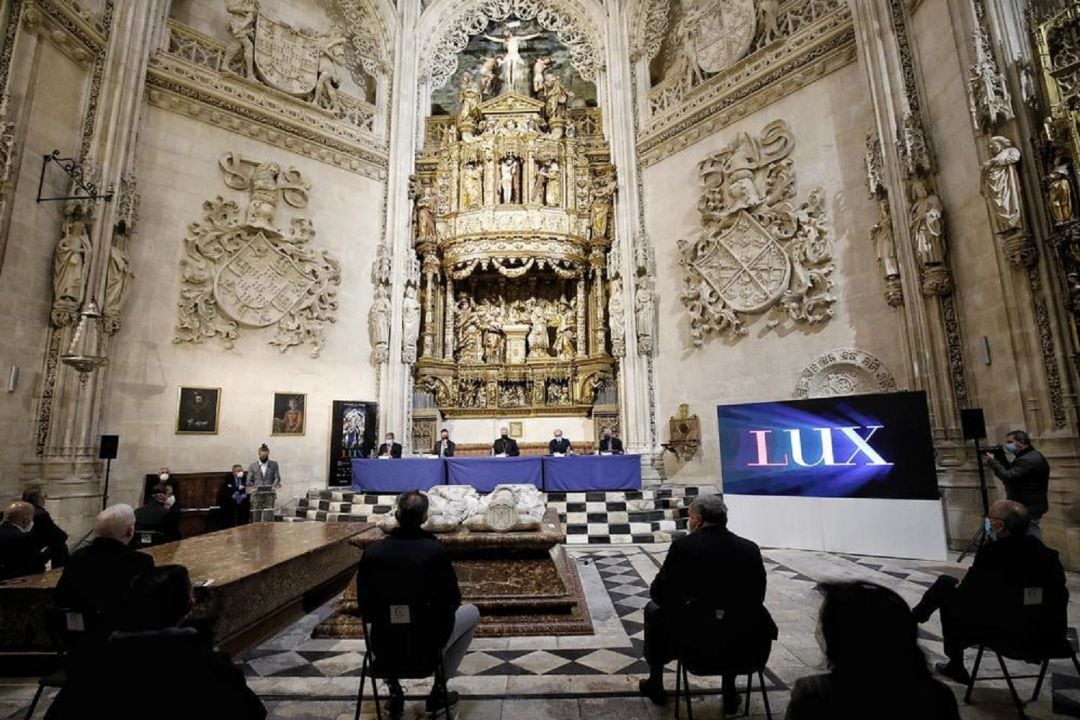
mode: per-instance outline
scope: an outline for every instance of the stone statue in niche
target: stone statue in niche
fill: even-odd
[[[500,179],[501,199],[503,204],[516,204],[520,202],[519,195],[520,165],[520,160],[516,157],[512,155],[507,155],[502,160],[500,164]]]
[[[643,277],[638,280],[635,296],[635,316],[639,355],[648,355],[653,352],[655,345],[656,319],[655,296],[651,278]]]
[[[483,198],[483,176],[482,169],[479,163],[475,162],[468,162],[464,167],[462,183],[462,204],[464,209],[473,209],[481,206]]]
[[[508,27],[504,27],[501,38],[484,34],[484,38],[503,45],[506,52],[500,60],[501,74],[501,83],[500,92],[514,92],[525,96],[529,96],[529,87],[526,64],[520,53],[521,46],[527,41],[539,37],[540,33],[517,36],[513,35]]]
[[[256,20],[259,10],[257,0],[236,0],[227,4],[227,11],[232,17],[228,25],[228,29],[233,39],[226,47],[222,57],[221,66],[223,70],[229,71],[239,55],[241,59],[244,77],[252,77],[254,73],[254,40]]]
[[[695,8],[688,8],[674,29],[673,44],[678,50],[677,58],[671,69],[683,77],[685,83],[691,87],[705,81],[698,57],[697,48],[700,17]]]
[[[559,76],[554,73],[546,77],[544,88],[545,116],[549,122],[554,119],[559,120],[565,120],[567,115],[567,106],[573,95],[563,84]]]
[[[609,227],[613,196],[617,189],[617,181],[613,170],[610,175],[596,177],[590,190],[591,199],[590,210],[590,225],[591,241],[596,242],[601,242],[609,237]]]
[[[345,40],[341,38],[333,38],[324,43],[320,53],[317,78],[313,98],[314,105],[336,114],[339,108],[338,92],[341,82],[341,72],[344,60],[344,46]]]
[[[90,238],[93,207],[90,200],[75,199],[65,202],[63,233],[54,250],[53,265],[53,301],[51,317],[54,325],[60,327],[73,324],[84,299],[92,245]]]
[[[878,203],[879,217],[876,225],[872,229],[871,234],[880,270],[884,279],[896,277],[900,274],[892,225],[892,220],[890,204],[888,198],[879,198]]]
[[[989,149],[992,155],[982,166],[982,192],[988,203],[1000,231],[1009,231],[1021,229],[1021,200],[1019,176],[1016,168],[1021,156],[1019,151],[1007,137],[995,136],[989,140]]]
[[[550,340],[548,330],[548,318],[543,306],[540,302],[533,300],[529,316],[530,330],[527,337],[529,346],[528,358],[550,358]]]
[[[560,177],[560,168],[555,158],[541,164],[537,170],[533,188],[533,195],[532,199],[534,203],[550,206],[558,206],[561,192]]]
[[[481,59],[479,65],[480,89],[481,97],[490,97],[494,90],[496,79],[496,70],[498,66],[498,60],[492,53],[488,52]]]
[[[106,282],[106,287],[104,301],[102,305],[102,313],[106,321],[106,327],[114,332],[119,328],[119,315],[131,281],[134,276],[126,248],[114,238],[110,251]]]
[[[437,207],[437,199],[432,187],[424,187],[416,203],[416,238],[417,242],[434,241],[436,237],[435,215]]]
[[[375,290],[375,294],[369,316],[369,327],[374,357],[376,364],[383,362],[387,359],[389,346],[391,306],[386,287],[380,283]]]
[[[534,97],[543,97],[546,85],[545,82],[545,71],[552,65],[552,58],[548,55],[540,55],[533,64],[532,88]]]
[[[944,263],[946,250],[944,234],[942,205],[937,195],[928,188],[922,179],[917,178],[911,182],[911,233],[915,243],[916,256],[923,266],[940,265]]]
[[[557,316],[556,338],[555,345],[555,355],[561,359],[572,359],[576,353],[575,308],[564,299],[560,301]]]
[[[608,316],[612,353],[613,357],[623,357],[625,353],[625,337],[623,292],[621,279],[616,277],[611,280],[608,301]]]
[[[455,313],[455,337],[459,361],[468,362],[478,363],[483,362],[483,341],[479,315],[476,311],[470,298],[462,292]]]
[[[402,362],[406,364],[416,363],[417,343],[419,336],[421,310],[416,288],[413,284],[409,284],[406,288],[402,302]]]
[[[471,73],[465,72],[461,75],[459,87],[459,100],[460,104],[459,119],[472,121],[477,114],[481,99],[481,93]]]
[[[1048,206],[1051,217],[1056,224],[1062,224],[1070,221],[1074,218],[1073,203],[1073,189],[1069,169],[1065,163],[1060,163],[1048,174],[1048,190],[1047,194]]]

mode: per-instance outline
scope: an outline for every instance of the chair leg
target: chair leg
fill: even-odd
[[[441,660],[437,667],[436,682],[440,683],[443,697],[444,707],[446,715],[446,720],[452,720],[449,698],[448,681]]]
[[[752,699],[752,690],[753,674],[752,672],[747,675],[746,694],[746,705],[739,717],[749,717],[750,713],[750,707]]]
[[[691,697],[688,674],[687,668],[683,664],[682,668],[683,680],[683,687],[685,692],[687,715],[688,720],[693,720],[693,714],[691,702]]]
[[[1040,693],[1043,682],[1049,666],[1049,659],[1044,659],[1041,665],[1039,673],[1036,682],[1033,694],[1029,702],[1036,702]]]
[[[971,673],[967,690],[964,697],[964,703],[968,705],[971,701],[971,697],[983,654],[986,646],[980,645],[978,649],[974,665]]]
[[[680,716],[682,699],[681,678],[682,680],[682,665],[681,661],[677,661],[676,669],[675,706],[675,716],[676,720],[679,720]]]
[[[1026,715],[1024,711],[1024,704],[1017,692],[1013,681],[1007,669],[1004,659],[1001,654],[995,651],[997,658],[1014,703],[1021,719],[1026,720]]]
[[[769,703],[768,696],[764,681],[763,670],[758,670],[758,678],[763,700],[767,720],[772,720],[771,709]],[[749,696],[748,698],[748,706],[749,704]]]
[[[1071,660],[1078,675],[1080,675],[1080,662],[1077,657],[1076,653],[1070,649],[1071,653]]]
[[[381,705],[378,689],[378,679],[373,672],[372,677],[373,703],[374,701],[376,716],[377,720],[382,720]]]
[[[28,709],[25,720],[30,720],[33,715],[44,689],[44,685],[39,682],[38,688]]]
[[[357,697],[357,702],[354,720],[360,720],[363,697],[363,693],[365,685],[368,666],[367,658],[365,653],[365,657],[362,663],[360,682]]]

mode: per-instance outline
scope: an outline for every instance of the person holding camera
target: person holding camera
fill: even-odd
[[[1048,510],[1049,465],[1045,457],[1032,446],[1029,434],[1022,430],[1014,430],[1007,433],[1005,444],[995,451],[985,454],[984,463],[1004,483],[1007,499],[1020,503],[1027,509],[1029,520],[1028,533],[1042,540],[1040,519]],[[1005,457],[1004,452],[1014,457],[1011,462]]]

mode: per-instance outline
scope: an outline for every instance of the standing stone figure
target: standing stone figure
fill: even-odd
[[[607,238],[611,208],[612,197],[617,187],[614,175],[607,177],[598,177],[594,180],[591,190],[590,224],[592,241],[596,242]]]
[[[1073,192],[1068,167],[1064,164],[1059,164],[1049,173],[1048,194],[1048,205],[1051,216],[1055,223],[1060,224],[1065,223],[1073,219],[1073,205],[1072,196]]]
[[[892,225],[891,209],[888,198],[882,198],[878,200],[879,218],[878,222],[871,231],[871,235],[882,275],[885,279],[899,276],[899,271]]]
[[[927,188],[923,180],[915,179],[911,186],[912,199],[911,214],[911,233],[914,240],[917,258],[922,265],[926,266],[943,264],[945,260],[945,242],[943,230],[943,209],[938,196]]]
[[[558,119],[565,119],[567,115],[567,106],[573,94],[565,87],[557,74],[552,74],[545,79],[544,93],[545,105],[545,113],[547,120]]]
[[[552,63],[551,57],[547,55],[543,55],[538,57],[534,63],[532,74],[532,88],[534,97],[541,97],[544,95],[545,83],[545,71]]]
[[[681,64],[686,83],[690,87],[702,83],[704,79],[698,58],[697,43],[700,22],[699,11],[690,8],[677,25],[674,31],[674,46],[678,48],[679,58],[676,64]]]
[[[69,324],[81,306],[84,298],[90,254],[92,249],[90,239],[91,207],[87,202],[76,200],[68,202],[65,206],[66,221],[63,227],[63,234],[54,251],[53,266],[53,297],[52,318],[55,325]]]
[[[254,76],[254,38],[256,18],[258,13],[258,8],[256,0],[237,0],[227,5],[227,12],[233,16],[228,25],[229,31],[233,38],[224,51],[221,63],[222,69],[229,71],[237,55],[241,55],[243,66],[243,77],[250,77]]]
[[[538,300],[533,306],[530,313],[531,327],[527,337],[529,347],[528,358],[549,357],[550,340],[548,330],[548,321],[542,304]]]
[[[344,58],[344,46],[345,40],[341,38],[336,38],[328,41],[323,46],[320,54],[317,79],[312,102],[318,107],[336,114],[339,108],[338,95],[338,89],[341,83],[341,71]]]
[[[624,306],[622,292],[622,282],[620,278],[613,278],[610,283],[608,305],[608,318],[613,357],[622,357],[625,353]]]
[[[459,87],[459,99],[460,103],[459,120],[472,120],[477,113],[481,100],[481,96],[480,91],[471,73],[466,72],[461,75]]]
[[[498,61],[492,53],[488,52],[481,58],[479,66],[480,90],[482,97],[488,97],[492,94],[494,87],[496,78],[495,71],[498,66]]]
[[[503,204],[509,204],[517,201],[517,182],[519,170],[518,161],[513,155],[507,155],[500,163],[501,176],[500,181]]]
[[[483,189],[482,170],[479,164],[475,162],[470,162],[465,165],[463,176],[462,203],[464,209],[470,209],[478,207],[482,204],[483,194]]]
[[[415,286],[409,284],[406,288],[402,303],[402,363],[411,364],[416,361],[417,349],[417,342],[419,337],[420,323],[420,314],[421,310]]]
[[[118,328],[120,312],[131,280],[134,276],[127,253],[121,243],[122,239],[115,239],[111,247],[106,282],[106,286],[102,313],[112,327]]]
[[[529,94],[529,88],[526,65],[519,51],[522,43],[540,36],[540,32],[530,35],[517,36],[513,35],[508,27],[504,27],[501,38],[484,34],[485,39],[504,45],[507,53],[500,59],[501,71],[501,93],[511,91],[525,96]]]
[[[982,193],[987,200],[1001,230],[1015,230],[1021,227],[1020,185],[1016,166],[1020,159],[1020,153],[1008,138],[996,136],[989,141],[989,149],[993,156],[982,165]]]
[[[560,175],[560,168],[557,160],[552,159],[546,168],[547,177],[545,191],[545,198],[544,203],[548,206],[558,206],[560,203],[561,190]]]
[[[376,362],[384,362],[387,356],[389,345],[391,305],[385,285],[379,284],[376,288],[375,295],[369,315],[369,327],[371,340]]]
[[[655,299],[651,281],[647,278],[641,278],[638,282],[635,294],[635,316],[639,354],[646,355],[653,353],[655,339]]]
[[[437,202],[433,190],[429,187],[425,187],[416,203],[416,240],[421,241],[430,241],[436,238],[435,214]]]

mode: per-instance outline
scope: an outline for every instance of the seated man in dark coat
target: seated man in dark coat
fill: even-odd
[[[603,454],[608,453],[618,455],[624,454],[622,441],[618,438],[614,437],[610,428],[604,427],[602,431],[601,439],[598,445],[598,454]]]
[[[402,445],[396,442],[394,433],[386,433],[385,442],[379,446],[377,453],[377,457],[384,458],[392,458],[396,459],[402,457]]]
[[[442,648],[443,664],[447,679],[455,674],[473,637],[479,617],[478,609],[472,604],[462,605],[457,577],[445,546],[421,527],[427,517],[428,498],[417,490],[399,495],[396,514],[399,526],[386,537],[370,545],[362,554],[357,573],[357,598],[360,614],[370,622],[387,615],[391,606],[406,606],[406,612],[424,610],[422,618],[413,618],[417,622],[424,622],[434,648]],[[399,717],[404,707],[404,692],[396,679],[389,679],[390,692],[389,711]],[[443,711],[444,698],[433,690],[427,701],[427,711],[432,714]],[[450,705],[455,704],[458,693],[450,692]]]
[[[222,486],[218,495],[218,504],[221,508],[225,528],[249,523],[251,510],[250,497],[254,487],[248,483],[243,466],[239,464],[234,464],[229,481]]]
[[[515,439],[509,437],[508,428],[504,427],[500,429],[500,437],[494,441],[492,449],[492,455],[499,456],[516,457],[520,455],[518,445]]]
[[[970,568],[961,582],[950,576],[942,576],[930,587],[912,612],[918,622],[926,622],[935,610],[940,609],[944,648],[948,663],[937,663],[936,668],[942,675],[962,684],[968,684],[969,675],[964,664],[964,648],[986,642],[1008,648],[1056,648],[1065,639],[1068,596],[1065,575],[1057,552],[1044,546],[1038,538],[1028,534],[1028,516],[1025,507],[1011,500],[999,500],[991,506],[987,520],[989,541],[979,549]],[[1042,611],[1026,616],[1024,610],[1039,605]]]
[[[112,634],[93,673],[94,683],[78,685],[68,698],[69,707],[77,706],[81,711],[80,717],[108,717],[114,720],[141,720],[150,716],[160,720],[188,720],[193,717],[208,720],[262,720],[267,714],[262,702],[247,686],[243,674],[224,653],[213,651],[195,628],[182,626],[193,606],[192,585],[186,568],[178,565],[166,565],[150,569],[132,581],[130,595],[131,604],[120,630]],[[163,699],[161,684],[167,678],[178,684],[176,690]]]
[[[169,507],[167,501],[172,491],[166,484],[160,483],[152,487],[150,500],[135,511],[135,526],[136,534],[143,532],[150,532],[159,533],[164,542],[170,542],[180,540],[179,520],[180,510],[175,504]],[[137,541],[137,545],[146,544]]]
[[[47,559],[51,562],[52,569],[63,567],[69,556],[67,544],[68,534],[56,525],[48,511],[44,508],[47,497],[43,487],[34,485],[23,491],[22,500],[31,504],[34,508],[34,515],[33,528],[31,534],[40,546],[46,548]]]
[[[650,668],[650,677],[639,684],[639,691],[659,706],[666,700],[662,676],[664,665],[675,658],[682,640],[695,629],[686,622],[691,606],[708,609],[744,626],[761,624],[761,629],[775,639],[776,628],[763,606],[766,588],[766,573],[758,545],[727,531],[727,508],[719,495],[702,495],[694,500],[689,511],[689,534],[674,541],[650,588],[651,601],[644,609],[644,657]],[[724,713],[734,713],[739,704],[734,675],[725,674],[722,679]]]
[[[555,430],[553,439],[549,443],[549,453],[553,455],[558,454],[565,455],[571,453],[572,449],[571,443],[568,439],[564,438],[561,429]]]
[[[3,520],[0,524],[0,581],[45,572],[46,555],[42,545],[33,537],[34,509],[28,502],[18,501],[8,506],[3,512]]]
[[[441,457],[453,457],[455,452],[456,444],[450,439],[448,430],[445,428],[441,430],[439,439],[432,450],[431,454]]]

